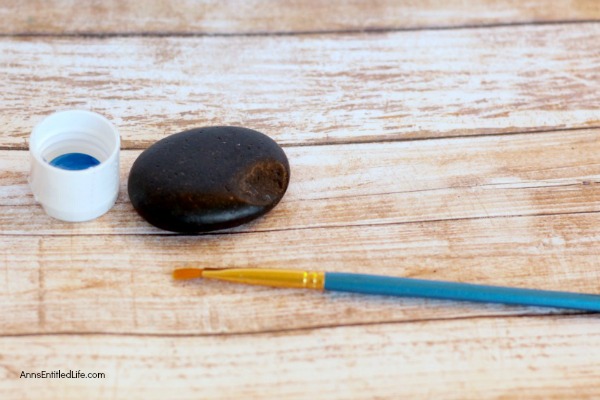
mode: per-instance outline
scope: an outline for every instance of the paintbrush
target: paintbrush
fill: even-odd
[[[298,288],[368,294],[441,299],[531,306],[550,307],[596,311],[600,311],[600,295],[496,286],[387,276],[349,273],[270,269],[239,268],[184,268],[173,271],[173,277],[177,280],[184,280],[200,278],[227,281],[237,283],[287,288]]]

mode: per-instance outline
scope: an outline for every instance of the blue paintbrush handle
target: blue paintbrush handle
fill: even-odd
[[[429,280],[361,274],[326,272],[324,290],[384,295],[411,297],[417,297],[506,304],[551,307],[596,311],[600,311],[600,295],[565,292],[515,288]]]

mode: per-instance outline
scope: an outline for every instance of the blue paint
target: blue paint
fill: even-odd
[[[346,273],[326,272],[325,277],[325,290],[384,295],[414,297],[421,297],[441,299],[509,304],[579,309],[600,312],[600,295],[504,287],[453,282],[422,280],[418,279]]]
[[[83,170],[99,165],[100,161],[93,157],[89,155],[81,153],[68,153],[59,156],[53,159],[49,164],[56,167],[67,170]]]

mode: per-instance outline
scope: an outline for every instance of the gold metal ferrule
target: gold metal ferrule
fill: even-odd
[[[324,272],[272,269],[235,268],[226,269],[204,269],[202,272],[202,278],[219,280],[247,284],[287,288],[302,288],[320,290],[324,290],[324,282],[325,276]]]

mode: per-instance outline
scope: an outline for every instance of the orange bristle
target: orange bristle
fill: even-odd
[[[180,269],[176,269],[173,273],[173,278],[176,280],[186,280],[193,279],[202,278],[203,269],[197,268],[184,268]]]

